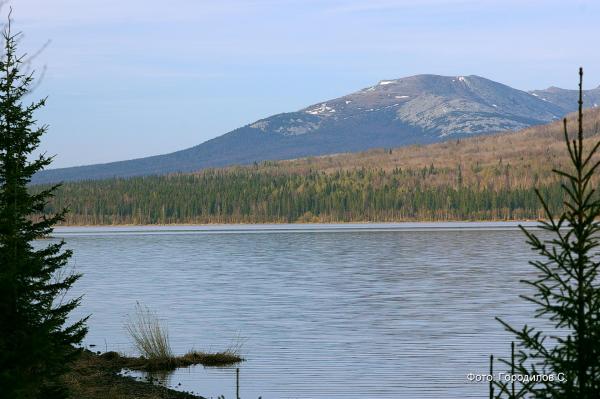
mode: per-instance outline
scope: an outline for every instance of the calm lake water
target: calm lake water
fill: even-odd
[[[516,224],[496,223],[428,223],[420,224],[308,225],[124,228],[59,228],[55,233],[75,252],[72,263],[84,276],[72,291],[85,296],[76,316],[91,315],[86,344],[96,345],[95,350],[115,350],[131,354],[135,353],[123,326],[138,300],[156,311],[168,324],[174,351],[181,354],[192,348],[217,351],[243,340],[242,355],[248,360],[240,365],[240,396],[245,399],[254,398],[478,398],[487,397],[487,384],[467,382],[467,372],[487,372],[490,353],[504,356],[510,352],[510,337],[493,318],[498,315],[519,326],[530,319],[532,307],[517,297],[527,289],[518,281],[533,274],[526,262],[533,256]],[[235,398],[235,368],[192,367],[169,376],[170,385],[208,397]]]

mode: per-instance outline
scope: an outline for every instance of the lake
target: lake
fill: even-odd
[[[531,306],[517,297],[528,290],[519,280],[534,275],[527,263],[533,254],[515,223],[409,223],[397,224],[118,227],[58,228],[53,235],[65,239],[74,254],[71,264],[84,275],[72,290],[74,295],[85,294],[75,316],[91,315],[86,345],[95,345],[94,350],[115,350],[129,354],[135,353],[124,327],[138,300],[158,313],[168,325],[174,351],[181,354],[191,349],[219,351],[241,342],[246,362],[239,364],[241,398],[465,398],[487,398],[488,384],[467,382],[468,372],[484,373],[488,370],[489,355],[508,356],[511,338],[493,317],[500,316],[518,326],[531,319]],[[171,385],[209,397],[235,398],[235,368],[205,368],[200,366],[178,371],[167,379]]]

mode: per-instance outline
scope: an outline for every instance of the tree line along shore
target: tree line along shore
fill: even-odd
[[[375,150],[354,154],[342,154],[285,161],[266,161],[247,166],[203,170],[196,173],[109,179],[95,181],[67,182],[56,191],[45,210],[48,215],[64,207],[70,208],[63,224],[70,225],[166,224],[341,222],[447,221],[454,220],[520,220],[537,219],[543,216],[543,209],[536,197],[534,188],[539,190],[553,210],[559,209],[565,199],[560,180],[551,169],[563,167],[569,162],[563,150],[562,125],[558,122],[512,133],[452,140],[431,145]],[[586,142],[592,145],[599,140],[600,109],[586,110]],[[34,192],[49,188],[42,185],[29,188]]]

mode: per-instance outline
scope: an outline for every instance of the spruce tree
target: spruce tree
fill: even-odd
[[[512,382],[496,381],[497,398],[516,398],[520,397],[545,398],[595,399],[600,398],[600,287],[598,275],[600,264],[598,249],[600,242],[600,199],[594,187],[595,175],[600,164],[598,151],[599,141],[588,150],[584,148],[582,72],[580,68],[579,93],[578,130],[575,139],[570,138],[567,129],[567,119],[564,120],[564,135],[571,166],[566,170],[553,170],[563,181],[561,188],[565,197],[563,212],[558,216],[552,213],[542,195],[537,194],[546,212],[546,220],[539,225],[549,235],[542,238],[522,227],[531,248],[539,254],[539,259],[529,262],[535,269],[537,278],[523,282],[532,287],[532,294],[523,298],[535,305],[535,318],[545,320],[551,327],[546,331],[526,325],[518,329],[499,319],[506,329],[515,336],[518,351],[511,361],[503,361],[517,374],[523,376],[540,376],[540,378],[514,386]],[[548,380],[543,381],[544,374]]]
[[[11,33],[10,18],[2,33],[4,49],[0,63],[0,398],[59,398],[67,395],[60,378],[77,352],[74,346],[81,342],[86,333],[85,318],[67,326],[68,314],[79,305],[79,299],[65,299],[66,292],[80,276],[64,272],[72,252],[63,249],[64,242],[34,245],[34,241],[49,236],[55,224],[63,219],[65,211],[52,216],[41,216],[46,204],[56,187],[52,187],[35,194],[28,193],[28,184],[33,175],[51,163],[52,158],[44,156],[33,157],[47,126],[38,126],[33,114],[45,105],[45,99],[31,103],[25,103],[25,98],[32,90],[33,74],[23,72],[26,67],[26,55],[17,55],[18,34]]]

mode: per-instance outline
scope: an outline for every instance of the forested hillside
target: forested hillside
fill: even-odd
[[[554,209],[560,207],[562,202],[558,181],[550,169],[568,163],[560,122],[508,134],[450,141],[431,145],[376,150],[357,154],[343,154],[286,161],[270,161],[245,167],[206,170],[193,174],[141,177],[72,183],[66,183],[58,192],[47,212],[69,205],[68,224],[130,224],[219,223],[404,221],[409,220],[497,220],[538,218],[543,214],[533,188],[538,187]],[[585,112],[587,141],[597,141],[600,110],[594,109]],[[31,190],[40,190],[45,186],[33,186]]]

